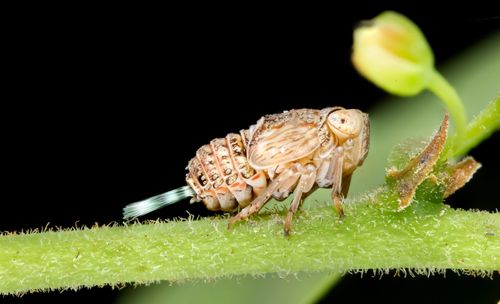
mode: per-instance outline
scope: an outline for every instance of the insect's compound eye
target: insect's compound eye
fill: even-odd
[[[329,114],[327,122],[332,131],[340,138],[346,139],[355,137],[360,133],[362,126],[362,114],[357,110],[343,110],[345,109],[333,112]]]

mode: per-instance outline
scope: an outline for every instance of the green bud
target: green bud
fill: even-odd
[[[416,95],[427,87],[433,76],[434,66],[434,60],[432,51],[423,34],[413,22],[404,16],[394,12],[388,11],[379,15],[372,20],[365,22],[354,31],[354,40],[352,60],[356,68],[363,76],[390,93],[405,96]]]

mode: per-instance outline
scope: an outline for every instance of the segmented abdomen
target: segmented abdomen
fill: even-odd
[[[208,210],[217,210],[230,211],[239,206],[243,207],[249,204],[253,198],[263,191],[267,185],[266,176],[262,171],[257,171],[252,168],[248,162],[246,154],[246,149],[248,141],[248,130],[243,130],[238,134],[231,133],[224,138],[213,139],[210,143],[199,148],[194,158],[189,161],[188,168],[189,172],[186,176],[186,180],[196,193],[194,200],[204,202]]]

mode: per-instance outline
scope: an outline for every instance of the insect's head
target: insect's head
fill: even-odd
[[[327,117],[327,124],[331,131],[337,139],[337,144],[343,145],[345,152],[348,157],[345,158],[343,172],[345,174],[349,174],[362,164],[367,155],[369,147],[369,138],[370,130],[368,114],[367,114],[355,109],[346,109],[340,108],[329,113]]]
[[[355,109],[340,109],[330,113],[327,118],[327,123],[332,132],[333,132],[341,143],[349,139],[352,139],[358,136],[362,131],[366,124],[367,115],[360,111]]]

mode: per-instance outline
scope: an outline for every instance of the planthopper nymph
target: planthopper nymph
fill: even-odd
[[[195,202],[203,202],[208,210],[240,211],[229,220],[229,226],[258,212],[271,197],[279,200],[286,199],[293,190],[293,199],[284,224],[285,236],[290,233],[292,218],[299,206],[302,198],[316,187],[331,188],[332,201],[339,215],[343,216],[342,200],[347,194],[353,172],[366,158],[369,146],[369,122],[368,115],[356,109],[345,109],[341,107],[331,107],[320,110],[310,109],[295,109],[281,113],[264,116],[248,129],[216,139],[198,149],[195,156],[188,162],[186,180],[188,185],[126,206],[123,211],[125,219],[137,217],[189,197]]]

